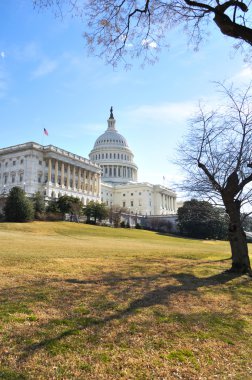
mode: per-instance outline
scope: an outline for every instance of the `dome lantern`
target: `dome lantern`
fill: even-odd
[[[110,112],[110,116],[108,120],[108,127],[107,131],[116,131],[115,126],[115,124],[116,120],[114,119],[113,112],[113,108],[111,105]]]

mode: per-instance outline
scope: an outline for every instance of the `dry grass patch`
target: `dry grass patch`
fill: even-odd
[[[56,223],[41,223],[26,224],[0,224],[1,251],[0,258],[2,276],[0,280],[0,379],[7,379],[135,379],[250,379],[252,375],[251,361],[252,339],[251,294],[251,279],[245,276],[237,278],[221,274],[229,265],[229,245],[224,242],[208,242],[170,237],[144,231],[105,228],[60,222]]]

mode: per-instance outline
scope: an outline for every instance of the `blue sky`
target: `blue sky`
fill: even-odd
[[[208,41],[202,45],[199,51],[195,52],[186,45],[186,40],[181,33],[172,32],[173,41],[170,48],[162,51],[157,64],[142,69],[139,62],[134,62],[133,69],[126,71],[120,66],[115,70],[96,57],[88,56],[82,35],[85,27],[81,20],[68,17],[61,19],[57,18],[48,10],[41,12],[33,9],[32,0],[0,0],[1,35],[0,40],[0,123],[1,137],[0,148],[30,141],[35,141],[44,145],[52,144],[77,154],[87,157],[97,137],[105,131],[111,105],[113,106],[117,129],[126,139],[135,156],[135,161],[139,168],[139,180],[155,183],[163,183],[163,175],[166,179],[165,183],[169,185],[180,176],[178,169],[170,163],[176,152],[176,147],[186,130],[187,120],[195,111],[199,100],[204,99],[208,104],[215,101],[215,87],[212,82],[227,80],[237,83],[252,80],[252,71],[244,62],[239,53],[235,54],[232,48],[233,41],[220,35],[214,26],[209,30],[211,34]],[[43,128],[48,129],[49,137],[43,135]]]

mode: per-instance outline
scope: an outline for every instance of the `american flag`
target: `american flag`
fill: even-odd
[[[47,137],[48,136],[48,132],[46,128],[44,128],[44,133]]]

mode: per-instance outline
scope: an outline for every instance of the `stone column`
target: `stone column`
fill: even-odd
[[[73,166],[73,172],[72,176],[73,180],[72,179],[73,183],[73,187],[72,185],[73,189],[76,189],[76,185],[75,172],[75,166]]]
[[[97,187],[96,189],[97,181],[97,176],[95,173],[93,176],[93,196],[97,191]]]
[[[64,186],[64,164],[62,161],[61,166],[61,184],[60,182],[61,186]]]
[[[49,158],[48,163],[48,182],[51,182],[52,168],[52,163],[51,158]]]
[[[87,173],[86,170],[83,169],[83,177],[82,186],[82,190],[85,190],[86,192],[86,177]]]
[[[98,173],[97,178],[97,195],[101,195],[101,177]]]
[[[55,183],[57,187],[58,184],[58,160],[55,160]]]
[[[88,186],[88,190],[90,193],[91,189],[91,173],[92,172],[88,171],[88,181],[87,179]]]
[[[70,164],[68,164],[67,167],[67,188],[71,187],[70,186]]]
[[[78,171],[78,190],[82,189],[81,188],[81,169],[79,166]]]

